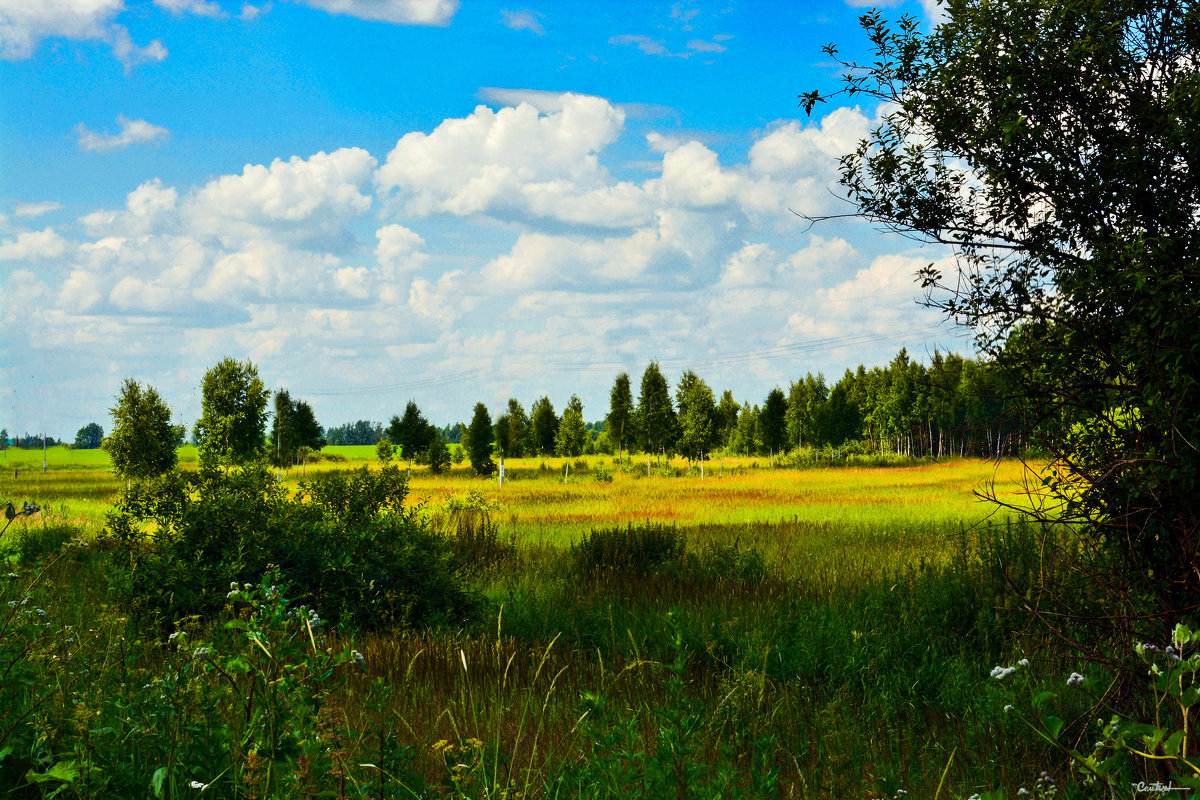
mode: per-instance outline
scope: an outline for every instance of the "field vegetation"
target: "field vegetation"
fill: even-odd
[[[37,499],[42,510],[17,517],[0,542],[12,572],[0,590],[10,612],[4,624],[6,719],[0,765],[16,796],[199,796],[235,797],[350,796],[359,797],[608,796],[767,797],[893,796],[897,790],[952,797],[1031,782],[1030,765],[1051,763],[1048,747],[999,712],[1005,698],[988,671],[1026,646],[1012,634],[1021,593],[1038,567],[1035,533],[998,514],[975,493],[989,490],[1019,497],[1025,468],[1019,461],[913,461],[886,467],[769,467],[764,460],[728,458],[701,474],[681,460],[653,467],[594,456],[578,460],[564,483],[561,460],[508,460],[504,486],[459,464],[438,477],[416,468],[403,496],[404,513],[444,542],[443,577],[420,607],[450,609],[448,591],[473,598],[443,622],[396,626],[341,614],[337,598],[365,590],[320,588],[258,568],[190,584],[189,555],[178,547],[166,561],[146,561],[146,543],[114,535],[120,515],[154,521],[149,536],[192,541],[170,532],[178,517],[137,508],[98,451],[48,450],[44,475],[40,452],[8,450],[0,495]],[[331,448],[333,459],[279,472],[278,489],[302,513],[314,480],[382,473],[374,447]],[[282,506],[253,511],[245,498],[237,507],[255,523],[238,552],[213,561],[246,564],[248,548],[278,556],[298,544],[265,522]],[[214,505],[196,504],[192,528],[222,519]],[[181,474],[198,476],[194,449],[180,448]],[[182,570],[140,586],[134,576],[173,565]],[[276,469],[262,468],[259,477],[274,485]]]

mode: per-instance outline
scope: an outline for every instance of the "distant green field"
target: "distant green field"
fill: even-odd
[[[979,498],[980,493],[994,492],[1011,503],[1022,504],[1022,481],[1029,476],[1021,462],[954,461],[896,468],[772,469],[755,460],[729,458],[711,465],[702,480],[698,472],[646,477],[644,465],[635,460],[633,468],[618,469],[610,456],[592,456],[564,481],[562,459],[552,459],[548,470],[539,459],[509,459],[506,465],[507,482],[477,478],[465,463],[435,477],[425,467],[413,466],[409,501],[420,505],[434,525],[447,525],[450,501],[474,495],[488,506],[502,533],[528,544],[566,547],[595,529],[651,522],[676,525],[697,545],[726,539],[734,529],[743,546],[754,546],[775,563],[786,563],[811,575],[845,573],[851,564],[858,575],[873,574],[919,559],[941,559],[962,545],[952,534],[1007,516]],[[47,472],[42,473],[42,450],[10,450],[0,458],[0,501],[36,502],[55,515],[98,527],[122,486],[103,450],[75,450],[57,446],[46,451]],[[303,477],[327,470],[378,466],[374,446],[340,446],[322,452],[345,460],[323,460],[284,472],[285,485],[294,488]],[[195,447],[180,448],[180,462],[185,469],[195,467]],[[601,465],[611,473],[611,481],[596,480],[596,471]],[[684,472],[687,463],[678,459],[672,466]]]

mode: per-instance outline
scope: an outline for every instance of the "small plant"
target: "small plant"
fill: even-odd
[[[597,463],[592,469],[592,477],[594,481],[604,483],[611,483],[613,480],[613,474],[610,468],[602,463]]]
[[[1015,715],[1027,727],[1069,759],[1081,779],[1086,792],[1104,791],[1106,796],[1131,799],[1147,793],[1164,794],[1174,788],[1200,789],[1200,751],[1195,730],[1198,719],[1195,707],[1200,698],[1200,683],[1195,679],[1200,670],[1200,634],[1180,622],[1173,631],[1170,644],[1139,643],[1134,649],[1137,656],[1148,668],[1151,707],[1141,716],[1111,708],[1091,687],[1092,681],[1079,672],[1073,672],[1061,682],[1066,691],[1086,694],[1095,708],[1108,708],[1109,716],[1094,719],[1098,735],[1091,748],[1075,748],[1065,741],[1060,691],[1035,691],[1028,673],[1030,662],[1024,658],[1014,666],[996,666],[990,677],[1003,682],[1019,671],[1025,678],[1019,682],[1025,691],[1004,707],[1004,713]],[[1036,782],[1033,794],[1023,789],[1023,796],[1045,798],[1056,797],[1057,787],[1046,772]],[[999,795],[983,794],[981,800]]]

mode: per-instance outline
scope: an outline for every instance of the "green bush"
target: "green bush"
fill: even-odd
[[[130,492],[108,519],[107,537],[115,546],[113,581],[122,600],[137,613],[156,616],[166,624],[190,615],[212,616],[221,609],[217,590],[232,583],[256,583],[271,565],[277,565],[290,591],[298,600],[320,606],[333,622],[345,621],[359,627],[379,629],[402,625],[464,621],[478,611],[478,600],[465,588],[449,543],[422,523],[414,512],[403,508],[408,486],[400,470],[392,464],[374,473],[367,469],[322,473],[303,483],[295,497],[290,497],[268,470],[259,465],[224,473],[203,472],[186,476],[175,473],[147,487]]]

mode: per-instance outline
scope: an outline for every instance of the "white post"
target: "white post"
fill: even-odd
[[[504,458],[502,453],[500,457],[499,472],[499,486],[502,487],[504,483],[505,471],[504,462]]]
[[[47,473],[46,448],[46,437],[43,433],[43,474]]]

